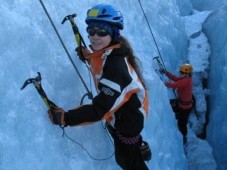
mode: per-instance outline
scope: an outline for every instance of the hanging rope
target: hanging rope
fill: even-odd
[[[152,36],[153,39],[156,47],[159,55],[162,62],[162,64],[165,70],[166,70],[166,68],[162,59],[162,55],[161,54],[158,46],[155,38],[153,32],[149,23],[146,15],[142,5],[140,1],[141,0],[138,0],[139,4],[141,8],[146,21],[148,25],[148,27]]]
[[[91,92],[90,92],[83,79],[79,71],[73,61],[64,43],[57,30],[47,10],[43,2],[41,1],[43,0],[39,0],[47,16],[51,23],[51,24],[55,31],[65,51],[70,61],[78,75],[84,86],[87,92],[87,94],[86,94],[90,100],[91,98],[92,100],[93,96]]]
[[[71,141],[81,147],[87,154],[90,158],[96,161],[104,161],[110,159],[112,156],[113,158],[113,156],[115,152],[114,152],[109,156],[108,156],[105,158],[97,158],[93,157],[83,145],[78,142],[74,140],[66,134],[65,129],[61,127],[63,131],[62,137],[63,136],[64,137],[65,136]],[[113,143],[111,140],[112,144],[113,144]]]
[[[159,55],[159,59],[160,58],[162,63],[162,67],[163,67],[165,71],[166,69],[164,62],[162,58],[162,55],[161,54],[155,38],[152,30],[146,15],[140,0],[138,0],[140,6],[146,21],[151,34],[153,39]],[[174,90],[175,89],[172,89],[175,96],[176,97],[177,96]]]

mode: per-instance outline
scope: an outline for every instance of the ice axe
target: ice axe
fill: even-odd
[[[47,10],[42,0],[39,0],[51,24],[57,36],[61,43],[61,44],[65,51],[72,65],[79,77],[85,88],[87,92],[87,94],[86,95],[90,98],[88,99],[92,99],[93,98],[92,94],[89,90],[83,79],[83,78],[80,73],[74,62],[67,49],[58,31],[56,27]],[[72,17],[68,16],[62,21],[66,20],[65,21],[69,19],[69,18],[73,18],[71,19],[72,21],[74,16],[75,18],[76,14],[74,15],[75,14],[71,15],[71,16]],[[80,40],[82,40],[82,37],[80,36],[81,37]],[[85,46],[85,43],[84,44]]]
[[[164,70],[164,72],[166,72],[166,68],[163,62],[163,65],[159,59],[161,57],[157,56],[152,59],[155,60],[156,60],[160,69]],[[165,82],[164,79],[163,75],[161,73],[160,79],[164,82]],[[175,96],[176,97],[177,96],[174,89],[172,89]],[[168,77],[169,81],[171,81],[170,78],[169,79]]]
[[[84,56],[83,55],[82,48],[87,48],[87,47],[79,31],[78,27],[75,22],[74,19],[77,15],[75,14],[70,14],[72,15],[68,15],[63,19],[62,24],[63,24],[68,20],[70,21],[71,25],[74,35],[75,39],[77,43],[77,45],[79,48],[79,53],[81,54],[80,58],[85,64],[86,62],[86,60]]]
[[[62,24],[63,24],[68,20],[70,21],[72,28],[72,29],[74,33],[74,34],[78,47],[81,47],[81,45],[86,48],[87,48],[87,47],[82,37],[76,24],[74,20],[74,18],[78,15],[74,14],[70,14],[72,15],[68,15],[63,19]]]
[[[82,53],[81,60],[85,63],[86,63],[86,59],[85,58],[83,55],[82,48],[87,48],[87,47],[83,39],[83,38],[80,33],[77,25],[76,24],[74,18],[78,15],[74,14],[69,15],[65,16],[62,22],[63,25],[68,19],[70,21],[71,25],[75,38],[76,41],[79,48],[79,51],[81,55]],[[88,96],[89,99],[93,99],[93,95],[92,94],[88,89],[85,84],[84,81],[82,81],[86,89],[87,89],[87,93],[83,96],[80,103],[82,104],[85,97]],[[82,78],[80,75],[81,79],[82,80]]]
[[[32,83],[35,87],[37,91],[41,97],[48,109],[48,110],[52,110],[54,107],[58,107],[50,100],[49,100],[45,92],[42,87],[41,82],[42,79],[41,76],[40,72],[38,72],[38,76],[34,78],[30,78],[26,80],[21,88],[22,91],[27,85]]]
[[[155,60],[156,60],[160,69],[166,70],[162,63],[160,62],[159,57],[160,56],[157,56],[152,59]]]

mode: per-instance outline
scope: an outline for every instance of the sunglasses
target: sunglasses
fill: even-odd
[[[110,34],[109,33],[107,30],[103,29],[97,29],[91,28],[87,28],[87,32],[89,35],[90,36],[94,36],[96,34],[101,37],[104,37]]]

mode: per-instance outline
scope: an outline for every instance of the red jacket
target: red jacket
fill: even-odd
[[[175,82],[168,82],[164,84],[169,88],[172,88],[177,89],[178,101],[179,107],[184,108],[182,109],[187,109],[192,108],[192,78],[188,75],[184,75],[183,77],[179,77],[174,75],[171,73],[167,71],[166,72],[166,76],[167,76],[172,80]]]

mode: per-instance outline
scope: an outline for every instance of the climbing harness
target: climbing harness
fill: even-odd
[[[42,1],[43,0],[39,0],[48,18],[51,23],[51,24],[55,31],[64,49],[70,61],[78,75],[84,86],[87,92],[82,98],[82,101],[86,95],[89,99],[93,99],[93,95],[92,94],[89,90],[85,83],[85,82],[82,77],[80,73],[72,59],[72,58],[69,53],[63,41],[54,24],[44,4]],[[81,41],[82,42],[84,46],[85,44],[80,34],[79,33],[78,29],[74,21],[73,27],[74,25],[73,30],[75,30],[75,35],[77,42],[80,48],[81,45]],[[73,22],[73,17],[77,16],[74,13],[73,15],[67,16],[65,17],[63,21],[64,21],[63,23],[68,19],[70,19],[71,22]]]
[[[42,78],[40,72],[38,72],[38,76],[34,78],[30,78],[26,80],[21,88],[22,91],[27,85],[32,83],[36,89],[38,93],[41,97],[46,106],[47,106],[48,110],[52,111],[57,105],[52,102],[47,96],[43,88],[42,87],[41,82]],[[64,137],[65,136],[70,140],[78,145],[88,154],[90,158],[94,160],[101,161],[106,160],[110,158],[114,155],[114,152],[109,156],[105,158],[95,158],[89,153],[85,147],[84,147],[79,143],[71,138],[67,135],[64,128],[67,126],[61,125],[63,126],[59,125],[63,132],[62,136]]]

